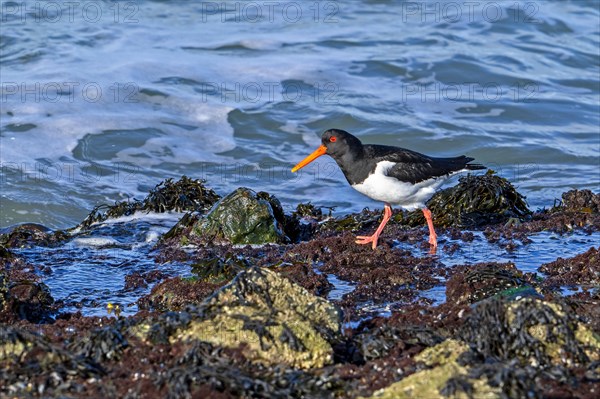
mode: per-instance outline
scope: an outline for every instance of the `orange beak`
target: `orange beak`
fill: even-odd
[[[295,167],[290,171],[295,172],[308,164],[317,158],[325,154],[326,154],[327,148],[323,145],[319,147],[312,153],[296,165]]]

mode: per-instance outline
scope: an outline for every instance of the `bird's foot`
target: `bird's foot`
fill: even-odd
[[[373,236],[357,236],[356,239],[355,243],[363,245],[367,244],[372,243],[372,249],[375,250],[377,245],[379,235],[375,234],[371,235]]]
[[[430,235],[429,240],[429,244],[434,247],[437,247],[437,235]]]
[[[434,232],[434,234],[430,234],[429,241],[430,246],[429,253],[431,255],[435,255],[437,251],[437,245],[438,247],[437,240],[437,236]]]

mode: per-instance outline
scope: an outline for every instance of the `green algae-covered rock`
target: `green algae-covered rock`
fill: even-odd
[[[284,364],[301,369],[325,366],[333,361],[333,350],[330,342],[338,338],[340,333],[341,313],[336,307],[324,299],[316,296],[273,271],[254,267],[240,273],[231,283],[225,286],[204,302],[195,313],[197,316],[170,337],[171,343],[188,340],[200,340],[224,347],[239,348],[249,360],[266,365]]]
[[[200,220],[193,228],[193,233],[209,238],[228,241],[233,244],[250,244],[281,243],[286,240],[281,223],[276,216],[279,212],[280,205],[276,199],[263,193],[256,193],[252,190],[243,187],[237,189],[222,199],[214,206],[205,219]]]
[[[426,204],[433,214],[434,225],[440,226],[474,227],[489,224],[504,222],[511,218],[522,219],[531,214],[523,197],[507,179],[495,175],[493,171],[489,171],[484,175],[469,175],[461,177],[458,185],[437,192]],[[409,214],[407,222],[411,225],[422,225],[425,221],[422,212],[418,210]]]

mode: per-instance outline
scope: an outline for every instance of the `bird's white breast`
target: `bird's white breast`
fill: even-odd
[[[433,178],[414,184],[408,182],[404,182],[392,177],[386,175],[387,171],[395,165],[395,162],[386,161],[382,161],[377,164],[375,171],[368,176],[362,183],[352,185],[352,187],[361,193],[373,199],[398,205],[408,210],[423,208],[426,201],[434,194],[436,189],[442,184],[445,178]]]

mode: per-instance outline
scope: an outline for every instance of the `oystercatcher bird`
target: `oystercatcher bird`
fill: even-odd
[[[331,129],[324,132],[322,136],[322,145],[293,168],[291,172],[295,172],[319,157],[326,154],[332,157],[337,163],[353,188],[370,198],[385,202],[383,219],[374,234],[370,236],[357,236],[356,244],[372,244],[372,249],[376,248],[379,236],[392,215],[391,203],[408,210],[422,208],[429,230],[429,242],[433,253],[437,247],[437,236],[434,229],[431,213],[425,206],[425,202],[434,194],[436,189],[451,175],[463,171],[485,169],[481,164],[468,164],[474,159],[464,156],[449,158],[436,158],[403,148],[380,145],[364,145],[358,138],[343,130]]]

